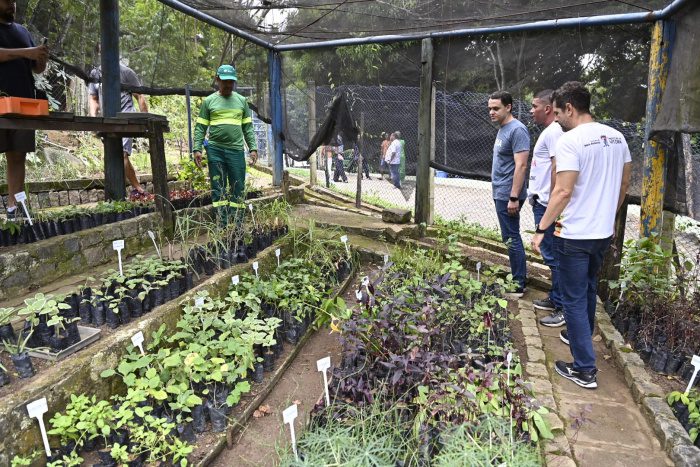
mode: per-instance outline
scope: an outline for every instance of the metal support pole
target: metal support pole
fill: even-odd
[[[357,209],[361,208],[362,204],[362,183],[363,167],[362,144],[364,140],[364,134],[365,116],[364,112],[361,111],[359,128],[360,128],[359,140],[356,146],[359,154],[354,154],[355,158],[356,166],[357,179],[356,190],[356,198],[355,202]]]
[[[188,141],[189,155],[192,159],[193,144],[192,123],[191,105],[190,84],[186,84],[185,86],[187,114],[188,134]]]
[[[418,160],[416,178],[415,219],[416,224],[425,223],[430,226],[433,222],[434,196],[431,192],[434,190],[434,172],[429,165],[434,158],[435,96],[435,89],[433,85],[433,45],[431,39],[423,39],[422,44],[421,62],[422,68],[420,86],[418,133]]]
[[[102,95],[101,108],[104,117],[115,117],[121,106],[121,92],[119,58],[119,0],[100,0],[101,54]],[[109,200],[120,200],[125,198],[125,180],[123,154],[121,138],[104,137],[104,146],[105,198]]]
[[[307,83],[307,91],[308,97],[307,101],[308,119],[308,127],[309,143],[311,142],[317,130],[316,115],[316,88],[314,80]],[[317,157],[315,152],[309,159],[310,173],[310,186],[314,187],[317,183]]]
[[[648,91],[646,109],[645,147],[643,171],[641,202],[641,220],[640,236],[645,237],[661,233],[662,223],[663,201],[664,197],[668,151],[665,147],[654,141],[649,141],[648,137],[655,121],[661,102],[671,61],[671,52],[675,38],[675,22],[663,20],[655,23],[652,33],[649,64]]]
[[[281,186],[283,167],[283,142],[282,138],[283,124],[283,106],[281,90],[281,57],[278,51],[270,51],[268,55],[268,59],[270,87],[270,103],[271,111],[272,129],[274,144],[273,183],[274,186]]]

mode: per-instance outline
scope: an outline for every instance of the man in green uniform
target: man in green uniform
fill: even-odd
[[[209,144],[207,148],[207,159],[209,166],[209,177],[211,181],[212,198],[219,214],[219,223],[225,227],[232,217],[237,224],[241,221],[244,206],[245,168],[245,144],[248,148],[251,164],[255,165],[258,159],[258,150],[253,129],[253,120],[246,99],[232,89],[237,80],[236,69],[229,65],[221,65],[216,72],[216,83],[219,87],[219,91],[206,97],[200,109],[194,132],[194,145],[192,153],[197,164],[201,167],[202,157],[202,143],[209,128]]]

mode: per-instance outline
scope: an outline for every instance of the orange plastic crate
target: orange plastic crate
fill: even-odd
[[[16,97],[0,97],[0,115],[5,114],[18,114],[30,116],[46,116],[49,114],[48,101],[46,100],[35,99]]]

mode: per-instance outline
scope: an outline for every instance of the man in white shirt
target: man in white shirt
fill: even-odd
[[[535,224],[539,224],[548,204],[551,188],[554,182],[555,173],[553,169],[556,142],[563,133],[560,125],[555,121],[551,99],[554,90],[548,89],[539,92],[532,99],[531,115],[536,124],[546,127],[540,134],[534,147],[530,170],[530,177],[528,187],[528,201],[532,206]],[[547,298],[533,301],[534,308],[553,312],[539,321],[542,325],[550,327],[558,327],[565,324],[564,316],[558,284],[558,271],[556,258],[553,251],[553,243],[554,225],[552,224],[544,234],[540,248],[545,264],[550,268],[552,287]]]
[[[385,154],[384,159],[389,167],[392,184],[397,188],[401,188],[400,177],[401,150],[402,146],[402,142],[398,137],[396,131],[390,135],[390,144]]]
[[[595,356],[592,341],[595,320],[597,277],[605,252],[609,246],[614,229],[615,216],[626,195],[631,173],[631,155],[623,135],[618,131],[594,121],[590,113],[590,93],[580,82],[567,82],[553,94],[555,118],[565,132],[559,139],[555,149],[556,167],[556,181],[545,213],[538,225],[532,242],[534,250],[539,252],[545,231],[556,222],[554,246],[559,264],[559,281],[568,332],[562,331],[560,336],[570,347],[574,362],[555,361],[556,372],[582,387],[592,389],[597,387]]]

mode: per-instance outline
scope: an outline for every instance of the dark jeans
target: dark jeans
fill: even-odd
[[[567,326],[571,352],[574,359],[574,370],[586,371],[596,369],[592,337],[594,331],[598,276],[604,255],[610,244],[611,238],[588,240],[578,240],[566,239],[554,236],[554,247],[559,264],[559,283]]]
[[[550,300],[554,303],[557,308],[561,308],[561,294],[559,288],[559,278],[557,257],[554,253],[553,242],[555,223],[552,224],[545,233],[542,241],[540,245],[541,254],[545,263],[551,269],[551,277],[552,287],[549,296]],[[533,207],[533,212],[535,224],[539,224],[547,208],[536,201]]]
[[[400,168],[400,164],[388,164],[391,177],[391,180],[394,186],[398,188],[401,188],[400,178],[400,174],[399,172]]]
[[[336,158],[334,162],[335,169],[333,179],[334,182],[337,182],[341,180],[341,179],[345,182],[349,181],[348,180],[344,167],[343,162],[342,160]]]
[[[513,279],[523,288],[525,287],[527,273],[525,252],[520,232],[520,218],[519,213],[515,216],[510,216],[507,209],[508,201],[495,199],[495,204],[503,242],[508,246],[508,252]],[[525,201],[520,200],[520,209]]]
[[[365,175],[368,179],[370,178],[369,171],[369,164],[363,157],[362,168]],[[349,166],[348,169],[350,171],[356,170],[356,166],[358,165],[359,161],[359,157],[354,157]],[[358,169],[358,173],[360,172]]]

